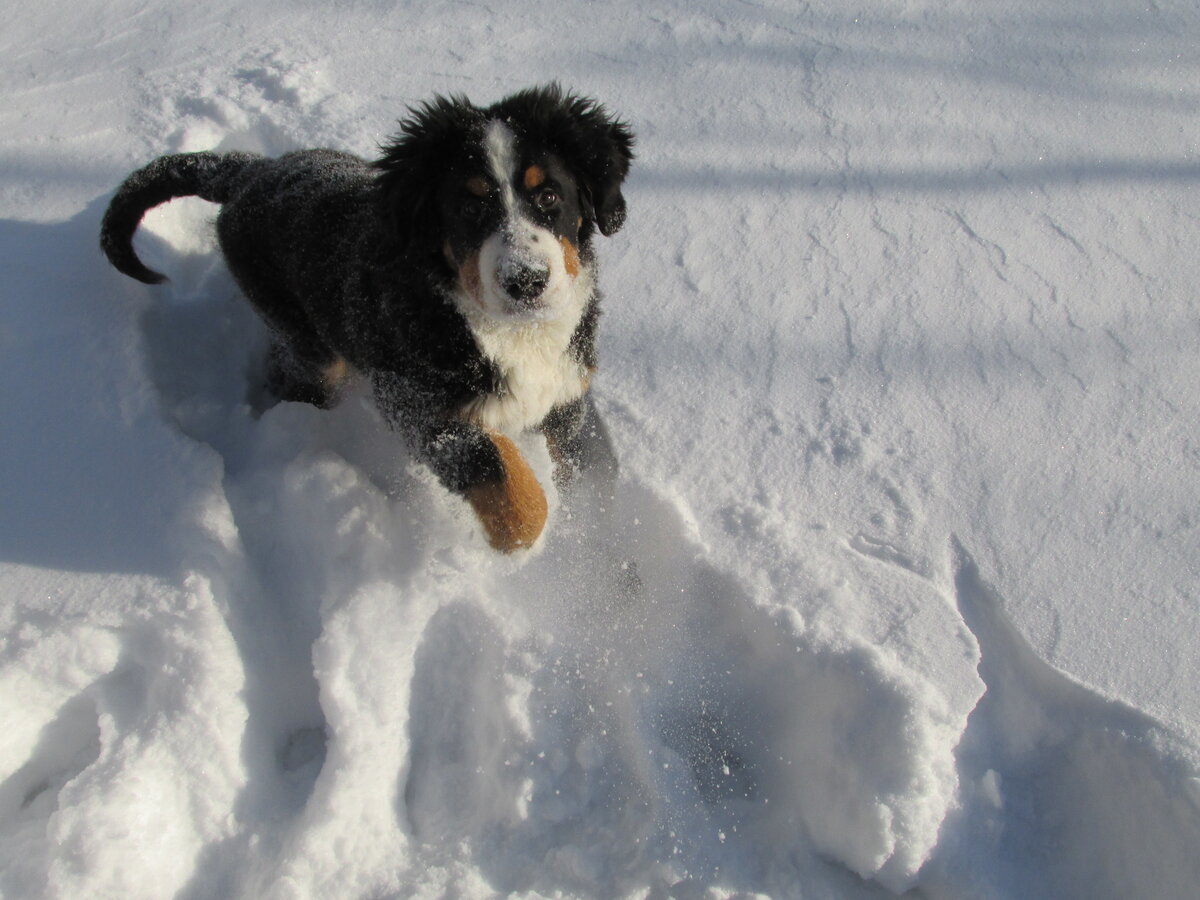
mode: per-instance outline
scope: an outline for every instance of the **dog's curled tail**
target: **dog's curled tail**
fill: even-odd
[[[238,174],[260,157],[249,153],[231,153],[197,152],[163,156],[131,174],[117,190],[103,218],[100,236],[100,246],[106,257],[120,272],[148,284],[158,284],[166,280],[165,276],[146,267],[137,257],[132,244],[132,238],[144,214],[151,209],[173,198],[195,196],[216,203],[226,203],[236,188]]]

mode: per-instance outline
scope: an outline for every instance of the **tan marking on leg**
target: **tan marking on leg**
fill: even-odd
[[[479,265],[479,253],[472,253],[467,259],[458,266],[458,283],[463,292],[482,309],[486,309],[482,293],[482,280]]]
[[[325,386],[329,389],[335,391],[350,377],[351,368],[348,362],[342,357],[337,357],[334,361],[322,369],[321,375]]]
[[[543,531],[548,514],[548,506],[545,495],[536,477],[516,446],[509,438],[499,433],[488,431],[487,435],[492,440],[500,454],[505,474],[502,481],[475,486],[466,492],[466,498],[475,511],[493,548],[506,553],[532,546]]]
[[[581,263],[577,248],[569,239],[563,237],[559,239],[563,254],[564,266],[569,276],[573,278],[578,277],[581,269]]]
[[[524,187],[528,190],[532,190],[543,184],[546,179],[546,173],[539,165],[532,165],[525,170],[523,181]]]
[[[490,192],[490,187],[486,179],[480,176],[473,176],[467,180],[465,185],[467,190],[474,195],[481,198],[488,196]]]

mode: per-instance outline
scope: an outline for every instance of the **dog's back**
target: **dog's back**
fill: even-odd
[[[290,152],[254,171],[225,203],[217,220],[217,233],[224,258],[243,292],[268,323],[288,337],[291,350],[313,365],[324,366],[337,355],[330,345],[356,345],[344,333],[364,292],[359,286],[369,254],[359,245],[380,233],[373,225],[378,214],[371,164],[351,154],[322,149]]]

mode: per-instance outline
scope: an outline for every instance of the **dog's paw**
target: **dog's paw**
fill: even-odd
[[[468,489],[466,497],[480,519],[490,544],[497,550],[507,553],[531,547],[540,535],[547,521],[548,505],[542,488],[527,462],[510,439],[500,434],[488,433],[502,459],[505,475],[502,481],[484,483]]]

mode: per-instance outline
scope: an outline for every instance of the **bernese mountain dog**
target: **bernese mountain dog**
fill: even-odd
[[[221,251],[237,283],[273,333],[267,385],[276,398],[332,406],[353,374],[369,379],[379,412],[448,490],[464,497],[474,509],[492,546],[506,553],[534,545],[548,518],[545,493],[511,436],[535,429],[545,434],[558,481],[585,464],[589,433],[597,427],[587,391],[597,363],[595,344],[599,306],[593,236],[615,234],[626,218],[621,188],[633,158],[631,129],[598,103],[551,85],[521,91],[483,108],[460,96],[438,97],[412,110],[375,162],[326,148],[293,152],[274,159],[243,152],[164,155],[131,175],[118,189],[102,221],[101,248],[117,270],[148,284],[166,280],[137,259],[131,240],[146,211],[173,198],[194,195],[222,206],[215,223]]]

